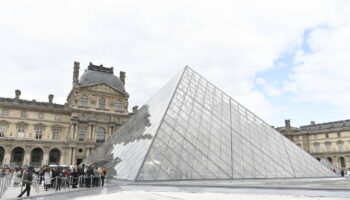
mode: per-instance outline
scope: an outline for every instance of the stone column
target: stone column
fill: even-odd
[[[23,161],[23,165],[30,165],[31,148],[30,147],[26,147],[25,149],[25,153]]]
[[[12,154],[11,150],[11,146],[10,145],[6,145],[5,147],[4,145],[5,153],[3,163],[3,165],[9,165],[11,160],[11,152]]]
[[[68,164],[70,163],[71,153],[69,150],[71,149],[67,146],[66,146],[62,148],[63,153],[62,151],[61,155],[60,164]]]
[[[71,159],[70,163],[71,165],[75,165],[76,163],[76,147],[71,147]]]
[[[75,122],[73,125],[73,130],[72,139],[76,139],[75,138],[76,133],[77,125]]]
[[[43,154],[44,152],[43,156],[42,165],[48,165],[49,163],[49,149],[50,151],[49,146],[44,146],[43,151],[44,151]]]
[[[93,141],[94,137],[93,138],[94,134],[94,130],[95,126],[94,124],[91,124],[91,125],[90,129],[91,127],[90,134],[89,138],[90,136],[90,141]]]

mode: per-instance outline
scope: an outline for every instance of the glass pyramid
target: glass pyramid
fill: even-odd
[[[193,180],[206,179],[221,180],[244,178],[322,177],[335,175],[310,155],[301,149],[263,121],[219,89],[188,67],[186,67],[180,72],[146,104],[109,138],[105,144],[95,151],[84,163],[89,164],[104,160],[108,160],[107,169],[115,178],[131,180]]]

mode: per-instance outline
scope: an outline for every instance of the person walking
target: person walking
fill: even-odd
[[[23,185],[25,185],[25,191],[24,189],[20,195],[18,195],[18,197],[22,197],[22,195],[26,192],[28,197],[29,195],[30,197],[30,191],[33,178],[33,169],[32,167],[28,167],[23,173]]]

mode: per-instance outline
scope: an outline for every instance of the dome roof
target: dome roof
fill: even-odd
[[[106,68],[101,65],[102,66],[97,66],[90,63],[87,70],[84,72],[80,78],[79,83],[81,86],[85,86],[95,84],[104,83],[119,90],[120,91],[125,92],[124,85],[122,81],[116,76],[113,73],[113,67],[111,68]]]

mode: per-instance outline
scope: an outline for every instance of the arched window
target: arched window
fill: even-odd
[[[83,95],[81,101],[81,106],[83,107],[87,107],[88,105],[88,97],[85,95]]]
[[[117,112],[122,112],[123,110],[123,105],[121,101],[119,100],[117,100],[116,103],[115,107],[117,108],[115,108]]]
[[[23,148],[19,147],[17,147],[12,150],[11,163],[13,163],[13,165],[17,166],[21,166],[23,161],[24,156],[24,152],[25,152]]]
[[[345,158],[344,157],[340,157],[339,159],[340,165],[341,168],[345,168],[346,167]]]
[[[100,97],[99,102],[99,109],[105,109],[105,98],[104,97]]]
[[[41,165],[41,164],[43,157],[43,150],[39,148],[36,148],[32,150],[31,155],[31,165],[33,166],[40,167]]]
[[[5,153],[5,152],[4,148],[0,146],[0,164],[4,163],[3,162],[4,157]]]
[[[49,164],[59,164],[60,160],[60,156],[61,154],[60,150],[59,150],[55,148],[56,149],[52,149],[49,153]]]
[[[105,134],[106,132],[104,128],[100,127],[97,129],[96,140],[96,142],[99,143],[104,143],[105,139]]]

